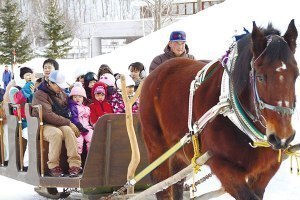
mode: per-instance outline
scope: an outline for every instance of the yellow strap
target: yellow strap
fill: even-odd
[[[194,170],[194,174],[196,174],[200,169],[200,165],[198,165],[196,161],[198,157],[199,158],[201,156],[200,151],[198,137],[197,135],[192,135],[192,140],[194,152],[194,157],[193,157],[191,162],[192,162]]]
[[[253,146],[254,148],[259,147],[270,147],[270,144],[266,141],[255,141],[254,143],[253,141]]]
[[[279,149],[278,158],[278,163],[280,163],[282,158],[282,151],[283,150]]]

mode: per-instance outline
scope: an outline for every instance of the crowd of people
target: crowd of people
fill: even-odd
[[[11,74],[6,68],[3,75],[5,87],[8,98],[7,102],[20,105],[20,107],[14,107],[14,114],[18,116],[21,112],[22,126],[22,137],[27,140],[28,138],[26,116],[25,117],[24,107],[27,102],[33,105],[42,105],[42,114],[44,125],[44,140],[49,142],[48,165],[49,171],[48,176],[59,177],[64,176],[63,171],[59,164],[61,149],[64,140],[67,151],[69,170],[69,177],[76,177],[82,171],[81,160],[81,155],[83,152],[83,144],[86,143],[86,151],[89,151],[95,125],[100,117],[108,113],[125,113],[125,105],[122,98],[120,74],[114,73],[108,65],[104,64],[100,66],[97,74],[93,72],[81,73],[75,77],[73,85],[69,85],[66,81],[64,74],[59,69],[59,65],[56,60],[49,58],[44,61],[43,66],[43,77],[34,82],[34,73],[32,69],[28,67],[20,67],[20,78],[25,80],[25,85],[21,86],[16,85],[14,81],[9,82],[11,78]],[[151,64],[149,73],[156,69],[158,65],[169,59],[176,57],[185,57],[195,59],[192,55],[188,54],[188,48],[186,44],[186,34],[182,31],[173,31],[170,36],[170,40],[165,50],[165,53],[155,57]],[[146,70],[144,66],[141,62],[133,62],[128,67],[130,76],[126,77],[126,91],[129,98],[133,97],[136,90],[141,82],[146,76]],[[23,164],[25,172],[28,168],[28,147],[26,147]],[[132,112],[137,113],[139,105],[139,99],[132,105]],[[32,116],[39,117],[38,110],[32,109]]]

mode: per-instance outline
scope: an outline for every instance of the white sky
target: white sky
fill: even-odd
[[[148,72],[149,64],[154,57],[162,52],[168,41],[170,33],[175,30],[184,30],[187,34],[187,43],[190,48],[190,52],[198,59],[216,59],[222,56],[232,42],[232,37],[236,30],[239,34],[245,26],[250,32],[252,28],[252,21],[256,20],[256,25],[265,27],[270,22],[284,34],[291,19],[294,19],[300,34],[300,0],[226,0],[223,4],[216,5],[197,14],[186,18],[156,32],[118,49],[111,53],[90,59],[72,60],[58,60],[61,70],[65,72],[68,80],[72,82],[75,70],[77,71],[82,68],[96,72],[101,64],[105,63],[112,67],[114,72],[127,73],[127,68],[130,63],[138,61],[144,63]],[[267,188],[264,199],[268,200],[272,199],[298,200],[300,196],[300,176],[289,173],[289,161],[285,161],[282,166]],[[34,193],[32,187],[0,177],[0,183],[1,193],[0,200],[5,199],[18,199],[19,195],[9,191],[18,188],[22,193],[23,199],[31,199]],[[42,72],[42,65],[44,58],[31,60],[25,65],[35,69],[36,72]],[[219,186],[217,180],[209,180],[199,187],[197,191],[205,191]],[[295,122],[296,130],[300,130],[299,119],[299,113],[295,117]],[[217,200],[234,199],[228,195],[224,195]],[[300,62],[299,49],[296,53],[296,59]],[[300,135],[298,132],[295,141],[300,142]]]

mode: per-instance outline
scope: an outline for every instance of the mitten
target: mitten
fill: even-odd
[[[80,135],[80,131],[79,130],[75,125],[75,123],[74,125],[71,121],[70,124],[71,125],[69,125],[73,131],[76,137],[79,137]]]
[[[33,82],[27,82],[23,88],[21,90],[25,98],[31,97],[29,96],[32,95],[34,91],[34,86]]]

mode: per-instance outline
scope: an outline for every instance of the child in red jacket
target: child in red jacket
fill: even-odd
[[[112,106],[108,103],[107,98],[107,85],[101,82],[97,82],[93,87],[91,93],[93,101],[92,105],[91,103],[90,106],[91,113],[90,116],[90,121],[94,127],[98,119],[99,118],[105,114],[109,113],[113,113],[113,111]]]

